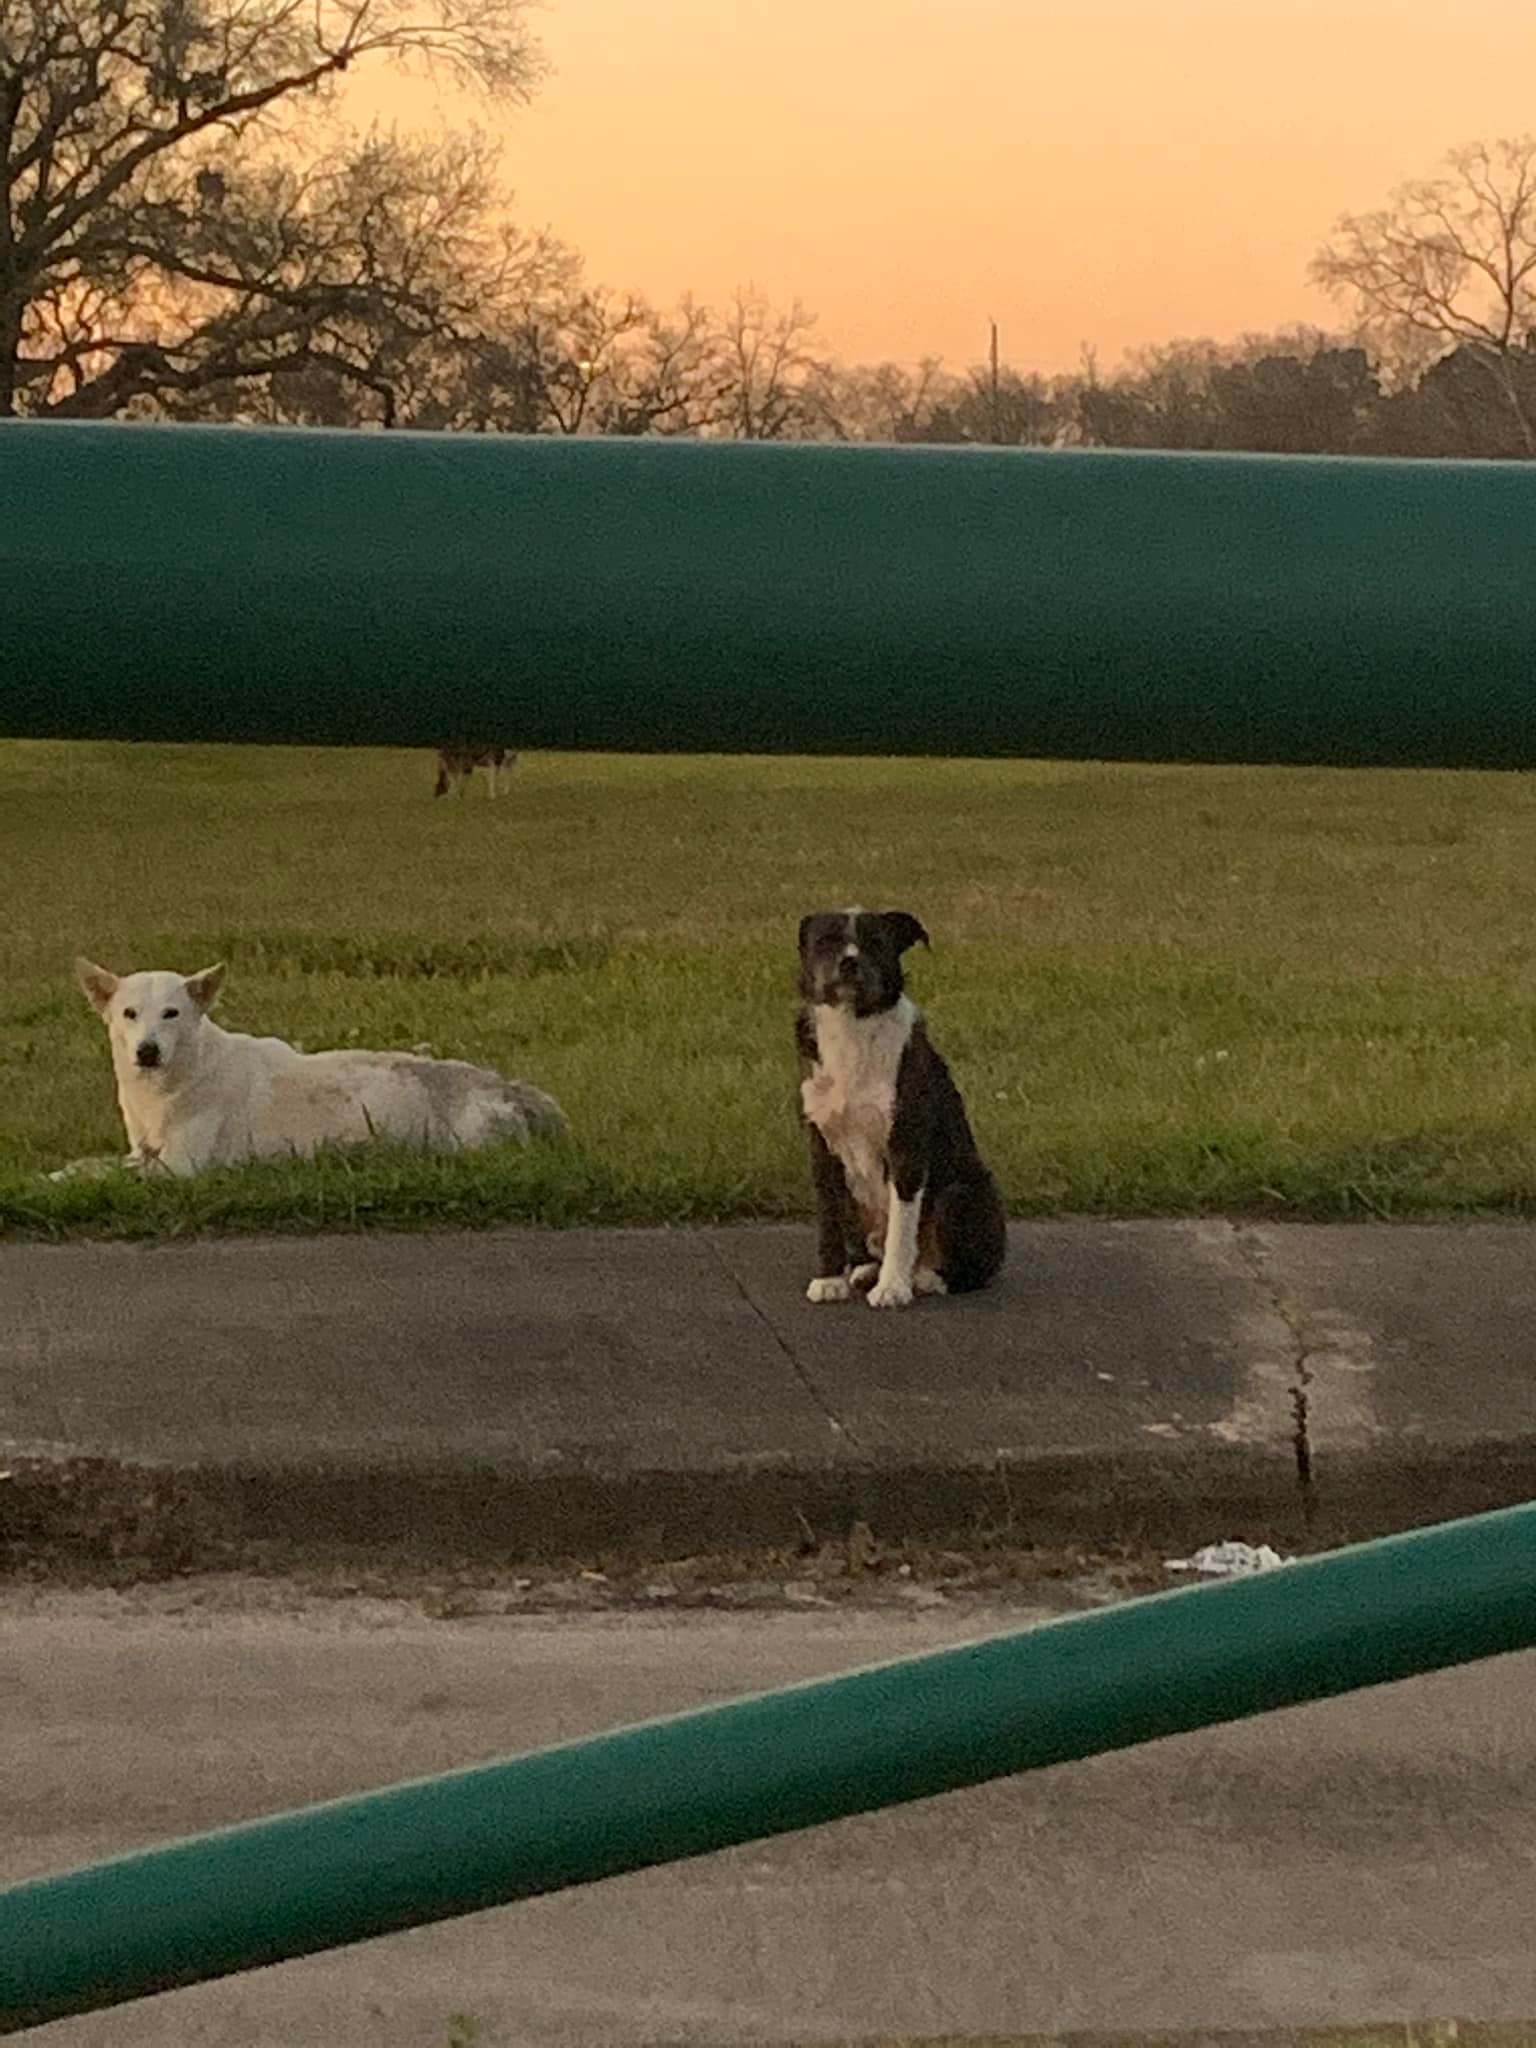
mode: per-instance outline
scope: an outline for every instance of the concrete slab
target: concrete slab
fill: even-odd
[[[1319,1448],[1365,1447],[1390,1440],[1406,1446],[1431,1440],[1445,1446],[1536,1435],[1536,1232],[1527,1224],[1374,1225],[1343,1231],[1321,1226],[1250,1230],[1281,1293],[1311,1380],[1310,1405]]]
[[[1010,1263],[994,1289],[949,1301],[927,1301],[901,1314],[872,1311],[862,1302],[814,1306],[804,1299],[814,1241],[807,1229],[722,1230],[705,1235],[856,1446],[869,1455],[939,1460],[1006,1459],[1101,1450],[1111,1443],[1140,1449],[1231,1433],[1255,1361],[1285,1361],[1290,1347],[1284,1326],[1266,1310],[1225,1222],[1082,1222],[1017,1225],[1011,1235]],[[1252,1440],[1284,1446],[1289,1428],[1283,1412],[1272,1427],[1255,1428]]]
[[[653,1231],[473,1234],[206,1242],[176,1247],[0,1247],[0,1435],[91,1454],[188,1466],[235,1462],[338,1466],[500,1464],[533,1472],[715,1467],[824,1460],[835,1449],[835,1433],[756,1314],[698,1236]]]
[[[169,1248],[0,1246],[0,1450],[158,1466],[193,1478],[201,1521],[233,1542],[375,1543],[548,1556],[617,1548],[669,1551],[840,1536],[861,1519],[890,1540],[1000,1534],[1015,1542],[1197,1543],[1234,1535],[1281,1543],[1338,1538],[1500,1504],[1536,1493],[1536,1236],[1525,1227],[1271,1228],[1217,1221],[1016,1224],[1004,1282],[982,1295],[881,1314],[860,1303],[814,1308],[803,1297],[812,1237],[806,1227],[218,1241]],[[8,1532],[0,1498],[0,1550],[32,1537]]]

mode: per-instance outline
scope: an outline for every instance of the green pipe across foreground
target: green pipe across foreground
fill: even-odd
[[[462,738],[531,748],[974,755],[1528,768],[1536,763],[1536,465],[1052,451],[790,447],[24,422],[0,423],[0,737],[430,745]]]
[[[287,1814],[21,1885],[0,1894],[0,2032],[452,1916],[1199,1727],[1536,1644],[1536,1503],[1350,1549],[1249,1579],[1178,1592]]]

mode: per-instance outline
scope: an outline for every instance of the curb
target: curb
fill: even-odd
[[[1398,1446],[1341,1462],[1302,1489],[1273,1457],[1231,1452],[1192,1456],[1161,1451],[1135,1459],[1047,1458],[989,1470],[911,1466],[543,1474],[469,1465],[451,1469],[300,1466],[172,1468],[68,1456],[14,1458],[0,1483],[0,1574],[39,1571],[150,1578],[257,1564],[274,1570],[355,1556],[406,1558],[417,1564],[498,1567],[599,1560],[628,1567],[708,1554],[771,1553],[789,1558],[844,1544],[862,1526],[880,1549],[951,1547],[973,1557],[1065,1546],[1173,1555],[1228,1536],[1296,1555],[1510,1505],[1536,1497],[1536,1437],[1448,1448]]]

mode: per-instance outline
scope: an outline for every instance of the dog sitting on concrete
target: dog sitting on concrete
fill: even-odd
[[[78,984],[107,1026],[132,1170],[161,1170],[179,1176],[267,1157],[308,1157],[319,1149],[389,1138],[445,1152],[562,1131],[566,1122],[558,1105],[540,1089],[470,1064],[409,1053],[342,1049],[308,1054],[277,1038],[260,1038],[224,1030],[208,1016],[225,974],[222,964],[186,978],[169,972],[139,972],[121,978],[86,959],[74,963]]]
[[[861,1291],[874,1308],[908,1306],[915,1296],[964,1292],[982,1287],[1000,1271],[1006,1252],[1006,1219],[998,1187],[979,1156],[959,1091],[905,990],[901,955],[928,934],[911,913],[852,910],[807,915],[799,929],[801,1007],[796,1041],[802,1063],[801,1101],[808,1130],[819,1217],[819,1264],[807,1292],[812,1303],[842,1301]]]

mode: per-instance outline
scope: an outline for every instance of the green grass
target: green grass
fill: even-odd
[[[1536,781],[1519,776],[990,764],[529,757],[507,798],[432,801],[430,759],[421,754],[0,744],[0,1233],[127,1234],[507,1221],[643,1223],[808,1213],[790,1041],[795,923],[807,908],[853,900],[915,908],[934,934],[934,953],[912,956],[912,984],[961,1080],[982,1140],[1016,1213],[1289,1213],[1329,1217],[1536,1210]],[[570,1144],[441,1161],[394,1153],[210,1176],[191,1185],[47,1184],[41,1171],[121,1143],[103,1033],[69,980],[76,950],[120,968],[231,963],[222,1020],[318,1046],[430,1044],[548,1086],[571,1114]]]

